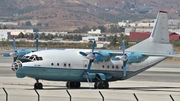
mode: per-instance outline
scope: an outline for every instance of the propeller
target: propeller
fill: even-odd
[[[79,53],[83,56],[87,57],[89,60],[87,71],[88,73],[90,71],[91,67],[93,61],[96,60],[100,62],[104,61],[100,58],[94,55],[96,54],[100,54],[98,52],[94,52],[94,50],[96,46],[96,42],[95,39],[92,45],[92,48],[91,53],[87,54],[88,53],[82,52],[80,51]]]
[[[38,51],[39,43],[38,38],[36,38],[36,43],[35,41],[36,47],[36,51]]]
[[[123,57],[122,55],[121,59],[123,62],[123,71],[125,77],[126,75],[126,66],[128,59],[127,54],[125,54],[125,42],[123,40],[122,45]]]
[[[122,41],[122,51],[123,53],[121,57],[115,57],[111,59],[115,61],[119,60],[123,61],[123,73],[125,77],[126,75],[126,66],[128,59],[129,58],[125,52],[125,43],[126,42]]]
[[[12,52],[11,51],[10,56],[15,57],[13,59],[14,63],[18,57],[18,52],[17,51],[15,37],[13,40],[13,46],[14,52]]]
[[[12,46],[13,44],[13,50],[15,51],[12,52],[3,54],[4,57],[10,57],[10,56],[14,58],[13,61],[17,61],[16,60],[18,56],[18,53],[16,47],[16,42],[14,37],[13,42]]]

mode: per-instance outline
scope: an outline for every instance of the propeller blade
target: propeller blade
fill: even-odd
[[[87,56],[87,54],[83,52],[78,52],[83,56]]]
[[[16,50],[16,42],[14,37],[13,42],[13,48],[15,52]]]
[[[17,59],[17,57],[14,57],[13,60],[14,63]]]
[[[92,51],[93,53],[96,46],[96,41],[94,40],[92,47]]]
[[[36,51],[38,51],[39,43],[38,38],[36,38],[36,43],[35,41],[36,45]]]
[[[124,39],[122,43],[122,49],[124,55],[125,53],[125,44]]]
[[[10,54],[9,53],[5,53],[4,55],[3,53],[3,57],[10,57]]]
[[[127,61],[123,61],[123,71],[125,77],[126,75],[126,65]]]
[[[88,64],[88,68],[87,71],[89,74],[89,70],[90,71],[93,60],[90,60]]]

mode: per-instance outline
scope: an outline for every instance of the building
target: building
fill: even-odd
[[[8,36],[10,36],[10,33],[6,32],[0,32],[0,41],[3,41],[8,40]]]
[[[129,23],[122,21],[123,22],[118,22],[119,27],[120,26],[124,26],[125,28],[125,33],[126,35],[130,35],[130,32],[151,32],[155,24],[155,18],[154,20],[152,19],[153,20],[145,19],[147,20],[136,21],[138,22]],[[173,30],[173,32],[180,33],[180,28],[179,30],[180,26],[179,28],[180,24],[180,20],[170,19],[169,21],[168,19],[169,31],[170,29],[172,33]]]
[[[148,38],[150,36],[151,32],[130,32],[130,40],[142,40]]]
[[[180,40],[180,35],[176,33],[170,33],[170,40]]]
[[[20,35],[18,34],[22,32],[23,34],[30,33],[34,33],[33,30],[34,29],[0,29],[0,32],[11,33],[11,35],[16,35],[14,36],[18,35]]]
[[[96,30],[91,29],[91,31],[86,32],[89,34],[101,34],[101,30],[100,29],[96,29]]]
[[[103,41],[101,42],[107,41],[107,38],[102,36],[90,36],[86,37],[82,37],[82,41],[88,42],[89,41],[91,40],[89,39],[94,39],[96,41]]]
[[[150,37],[151,32],[130,32],[130,40],[134,41],[137,40],[143,40]],[[169,36],[170,40],[180,40],[180,35],[176,33],[170,33]]]

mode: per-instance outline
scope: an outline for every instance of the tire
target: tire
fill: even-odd
[[[42,83],[35,83],[34,85],[34,89],[43,89],[43,87]]]
[[[66,83],[66,87],[69,88],[70,88],[70,82],[68,80]]]
[[[104,81],[104,89],[108,89],[109,87],[109,83],[106,81]]]
[[[101,81],[97,83],[97,89],[103,89],[104,87],[103,88],[104,85],[102,81]]]
[[[80,82],[74,82],[74,88],[80,88],[81,85]]]
[[[95,82],[94,85],[94,89],[97,89],[97,83],[99,82]]]

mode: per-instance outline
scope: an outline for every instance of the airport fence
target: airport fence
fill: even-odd
[[[14,95],[9,96],[9,95],[8,91],[4,88],[2,88],[4,92],[5,96],[4,98],[0,98],[0,101],[106,101],[104,100],[109,101],[140,101],[138,97],[135,93],[132,94],[134,98],[135,99],[127,100],[129,99],[124,100],[120,99],[112,99],[104,97],[103,93],[100,91],[98,91],[99,95],[99,98],[91,96],[90,94],[89,97],[90,98],[83,97],[85,98],[81,98],[76,96],[72,96],[70,92],[67,90],[65,90],[67,94],[67,96],[65,97],[60,95],[62,94],[59,94],[59,96],[57,96],[58,94],[53,96],[53,94],[43,96],[45,95],[41,94],[43,95],[40,95],[42,90],[38,90],[34,89],[34,94],[32,95],[27,95],[23,94],[24,93],[26,92],[22,92],[22,93],[21,95],[17,94],[19,91],[15,91],[16,94]],[[166,101],[175,101],[172,95],[169,95],[169,100]],[[97,96],[97,93],[96,94]]]

